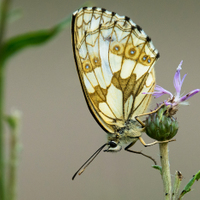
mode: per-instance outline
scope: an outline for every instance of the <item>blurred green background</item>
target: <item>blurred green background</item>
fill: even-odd
[[[19,108],[23,113],[22,141],[23,145],[19,174],[19,200],[74,200],[78,199],[89,200],[111,200],[132,199],[137,200],[150,199],[159,200],[163,198],[163,187],[159,171],[151,168],[152,162],[142,156],[122,151],[118,153],[101,153],[82,175],[72,181],[71,177],[86,159],[106,141],[106,134],[98,125],[90,114],[84,99],[75,66],[71,45],[71,38],[70,27],[52,41],[41,47],[27,49],[9,61],[7,68],[6,91],[6,109],[7,113],[13,108]],[[159,51],[161,56],[155,67],[157,84],[173,92],[173,76],[181,60],[183,60],[182,71],[182,76],[186,73],[188,74],[183,85],[182,91],[186,93],[200,87],[200,58],[199,54],[200,42],[200,1],[183,1],[137,0],[133,1],[127,0],[100,0],[92,2],[92,6],[103,7],[110,11],[114,11],[121,15],[126,15],[143,28],[147,35],[151,37],[154,45]],[[200,110],[199,106],[200,95],[198,94],[189,100],[191,106],[181,106],[177,115],[180,127],[179,131],[176,137],[177,141],[170,143],[170,154],[172,181],[175,170],[180,170],[184,177],[182,184],[182,189],[188,181],[200,168],[199,154],[200,150],[199,140],[200,136]],[[23,18],[9,26],[7,36],[12,36],[29,31],[50,27],[72,13],[82,5],[85,1],[49,0],[17,0],[12,2],[12,7],[19,7],[23,9]],[[145,149],[139,142],[131,148],[146,153],[159,160],[158,145]],[[187,194],[184,199],[199,199],[199,182],[193,185],[194,191]],[[155,108],[155,103],[163,99],[152,101],[151,108]],[[151,142],[149,138],[144,135],[145,142]]]

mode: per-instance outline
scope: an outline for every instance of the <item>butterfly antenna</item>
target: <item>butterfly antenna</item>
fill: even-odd
[[[84,164],[80,167],[74,175],[73,174],[72,180],[74,180],[74,178],[75,178],[77,174],[81,175],[89,164],[91,163],[102,150],[105,146],[109,144],[110,143],[106,143],[98,149]]]

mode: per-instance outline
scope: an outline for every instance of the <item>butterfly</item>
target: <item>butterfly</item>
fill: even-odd
[[[99,153],[107,146],[106,152],[115,152],[120,151],[124,145],[126,150],[135,153],[143,153],[133,151],[129,149],[138,139],[144,144],[141,134],[144,129],[138,121],[136,117],[145,112],[150,102],[151,95],[142,93],[148,93],[153,92],[155,85],[155,77],[154,66],[160,55],[153,45],[149,36],[147,36],[140,26],[136,25],[131,19],[125,16],[120,16],[114,12],[110,12],[102,8],[92,7],[83,7],[73,13],[72,20],[72,43],[75,61],[79,77],[85,98],[90,111],[97,122],[107,134],[107,142],[96,151],[81,167],[72,178],[73,180],[78,173],[80,175]]]

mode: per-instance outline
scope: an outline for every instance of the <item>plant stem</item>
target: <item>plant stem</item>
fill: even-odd
[[[172,200],[177,200],[179,195],[179,190],[181,182],[183,177],[180,171],[176,171],[175,176],[175,178],[173,188],[172,196]]]
[[[4,134],[3,124],[4,118],[4,85],[4,71],[3,67],[0,66],[1,67],[0,70],[0,198],[1,200],[5,200],[5,164],[4,145],[5,141]]]
[[[172,188],[171,183],[171,177],[169,164],[168,147],[168,143],[161,143],[159,144],[160,152],[160,157],[162,169],[162,176],[164,189],[165,195],[165,200],[171,200],[171,192]]]
[[[4,129],[3,127],[4,117],[4,68],[3,63],[1,58],[4,39],[6,28],[6,24],[7,16],[9,5],[11,0],[5,0],[1,2],[0,19],[0,200],[5,200],[6,198],[5,178],[5,155],[4,151],[5,147]]]
[[[17,198],[17,176],[19,159],[21,148],[20,137],[21,113],[17,110],[16,110],[9,116],[7,120],[8,120],[10,127],[10,144],[9,148],[10,154],[9,158],[8,175],[7,196],[7,200],[16,200]]]
[[[0,49],[1,51],[3,41],[5,34],[6,28],[5,30],[7,17],[8,11],[8,10],[11,0],[4,0],[4,2],[3,0],[1,4],[0,21]],[[0,50],[0,54],[1,56],[1,52]]]

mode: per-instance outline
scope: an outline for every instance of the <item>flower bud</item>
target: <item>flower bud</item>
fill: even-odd
[[[168,108],[167,106],[164,106],[161,108],[156,112],[149,115],[146,119],[145,127],[146,129],[146,134],[150,137],[156,140],[161,141],[169,140],[174,137],[177,133],[178,129],[178,122],[172,117],[171,117],[167,114]]]

